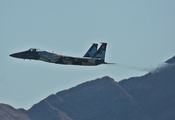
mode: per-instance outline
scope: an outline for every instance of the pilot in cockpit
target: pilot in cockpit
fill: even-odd
[[[31,48],[30,51],[32,52],[36,52],[36,49],[35,48]]]

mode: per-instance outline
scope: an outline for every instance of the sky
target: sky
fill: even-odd
[[[168,59],[175,55],[175,1],[173,0],[121,0],[48,0],[16,0],[0,0],[0,53],[1,57],[0,68],[0,103],[8,104],[16,108],[23,108],[28,109],[51,94],[54,94],[62,90],[68,89],[84,82],[107,76],[109,76],[117,82],[131,77],[141,76],[147,73],[152,69],[155,68]],[[108,42],[105,61],[108,62],[117,63],[114,65],[110,65],[90,66],[92,67],[53,64],[40,61],[16,59],[9,56],[10,54],[26,50],[30,48],[39,48],[43,50],[54,51],[55,53],[78,57],[82,57],[92,44],[101,42]]]

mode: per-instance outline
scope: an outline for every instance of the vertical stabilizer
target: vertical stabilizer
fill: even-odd
[[[105,61],[105,55],[106,51],[107,43],[102,43],[102,45],[100,47],[93,56],[93,58],[98,58],[100,60]]]
[[[91,57],[95,54],[97,50],[98,44],[94,43],[93,44],[85,54],[83,57]]]

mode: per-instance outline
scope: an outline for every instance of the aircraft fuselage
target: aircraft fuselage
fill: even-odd
[[[97,58],[87,58],[83,57],[83,58],[67,56],[61,55],[54,53],[55,52],[42,51],[35,49],[30,49],[30,50],[22,52],[15,53],[10,55],[12,57],[23,59],[38,60],[44,61],[46,62],[59,64],[70,65],[80,65],[91,66],[95,66],[101,64],[105,64],[105,62]]]

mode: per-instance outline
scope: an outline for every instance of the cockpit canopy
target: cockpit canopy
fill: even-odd
[[[27,51],[34,52],[42,51],[40,49],[36,48],[31,48]]]
[[[33,52],[37,52],[41,50],[40,49],[34,48],[30,48],[29,51]]]

